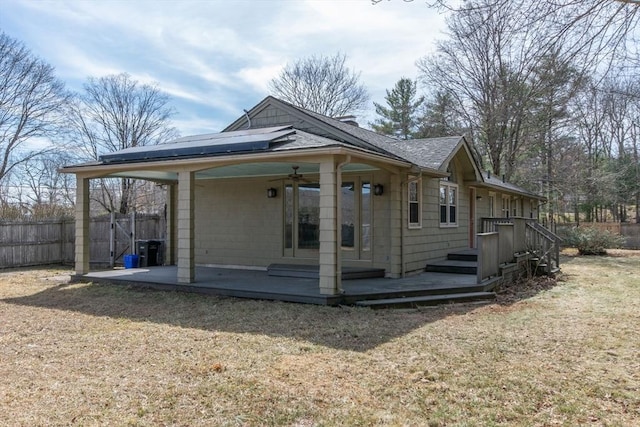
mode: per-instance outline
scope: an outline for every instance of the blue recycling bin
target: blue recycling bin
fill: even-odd
[[[125,269],[138,268],[139,258],[139,256],[134,254],[130,254],[132,255],[125,255],[124,258],[124,265]]]

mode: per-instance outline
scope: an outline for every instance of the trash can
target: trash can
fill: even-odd
[[[139,266],[142,267],[147,267],[148,265],[148,241],[146,240],[138,240],[136,243],[136,251],[139,257]]]
[[[125,255],[124,258],[124,265],[125,269],[138,268],[139,258],[139,256],[134,254],[129,254],[131,255]]]
[[[154,240],[139,240],[136,245],[139,258],[139,263],[140,267],[149,267],[162,265],[162,241]]]
[[[147,262],[148,266],[158,266],[163,264],[162,253],[162,241],[156,240],[148,240],[148,257]]]

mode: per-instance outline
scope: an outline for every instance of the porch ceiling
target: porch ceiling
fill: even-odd
[[[262,163],[246,163],[216,167],[198,171],[195,176],[196,180],[234,178],[261,177],[286,177],[293,172],[292,166],[299,166],[298,174],[304,175],[309,174],[319,174],[319,165],[315,163],[293,162],[264,162]],[[108,175],[108,177],[122,177],[148,180],[153,181],[177,181],[177,173],[169,171],[135,170],[134,171],[118,172]],[[377,170],[377,167],[362,163],[351,163],[343,166],[343,172],[364,172]]]

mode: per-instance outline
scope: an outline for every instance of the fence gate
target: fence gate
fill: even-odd
[[[134,211],[128,217],[123,215],[121,216],[112,212],[110,216],[110,228],[109,251],[110,257],[109,264],[112,269],[118,260],[122,259],[125,254],[135,254],[136,247],[135,243],[136,237],[136,216]]]

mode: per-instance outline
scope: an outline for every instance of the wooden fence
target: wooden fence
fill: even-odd
[[[20,267],[53,264],[73,264],[75,256],[74,250],[75,242],[75,224],[73,219],[57,219],[42,221],[0,222],[0,268]],[[90,227],[90,259],[93,264],[109,265],[111,257],[111,226],[112,222],[110,216],[91,218]],[[138,215],[135,220],[136,240],[152,239],[163,240],[166,233],[164,218],[158,215]],[[114,250],[114,257],[116,264],[122,264],[123,254],[132,253],[130,246],[131,239],[126,230],[131,230],[130,216],[118,215],[116,219],[116,228]]]

